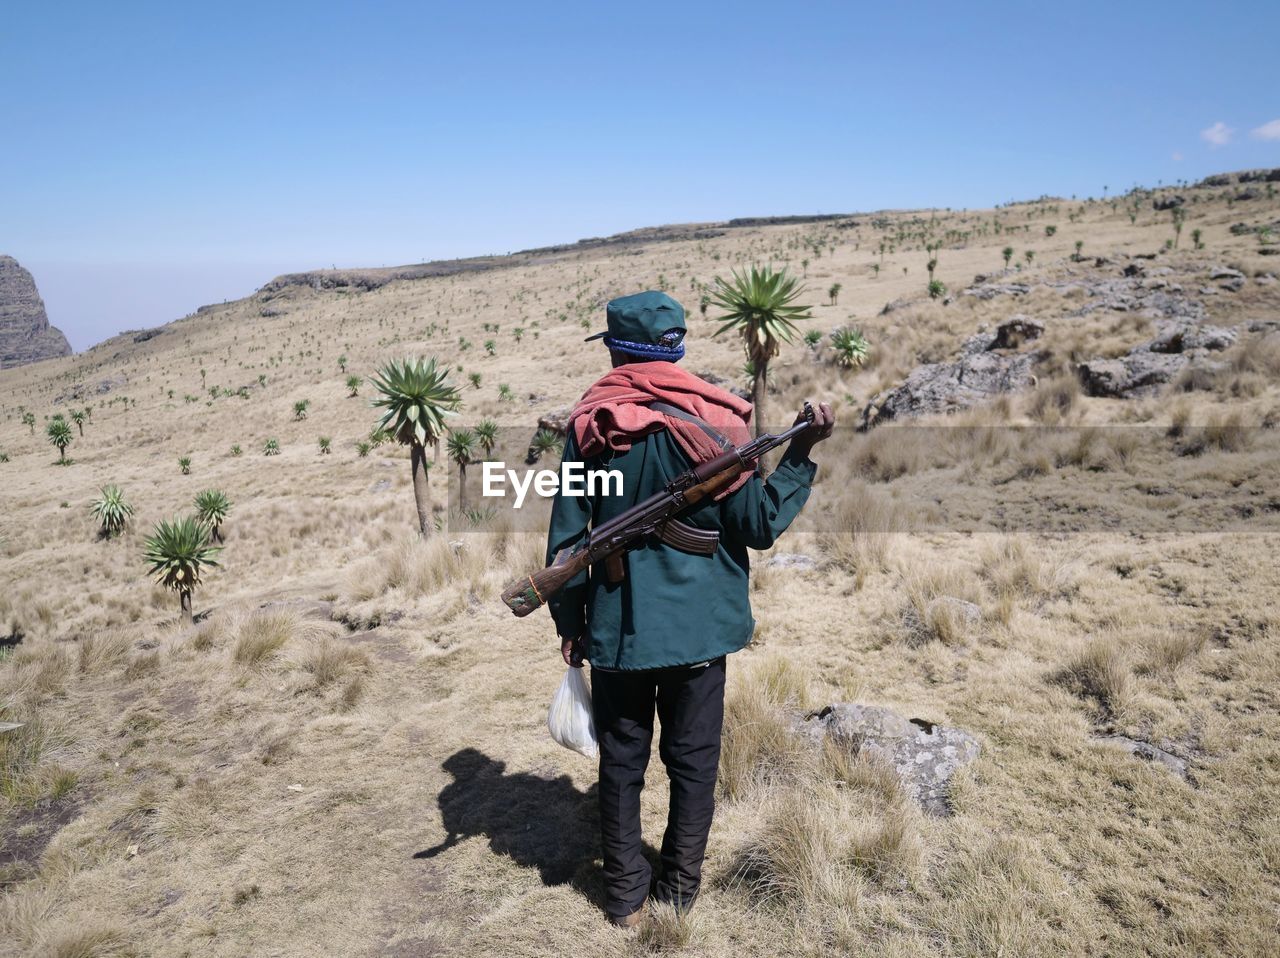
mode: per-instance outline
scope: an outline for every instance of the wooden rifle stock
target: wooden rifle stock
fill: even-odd
[[[561,590],[574,577],[590,566],[589,548],[578,547],[572,550],[561,550],[551,565],[513,582],[502,592],[502,600],[517,617],[522,617],[534,611],[549,598]]]

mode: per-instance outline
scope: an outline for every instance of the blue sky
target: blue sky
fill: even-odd
[[[1252,166],[1280,165],[1280,93],[1274,74],[1280,3],[875,4],[833,3],[335,3],[50,3],[11,4],[0,23],[0,87],[5,93],[0,173],[0,248],[32,269],[54,321],[79,350],[120,330],[164,323],[206,303],[244,295],[280,271],[318,267],[383,265],[518,249],[654,224],[753,215],[931,206],[974,207],[1046,193],[1090,195]]]

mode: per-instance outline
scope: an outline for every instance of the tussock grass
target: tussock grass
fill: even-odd
[[[902,574],[902,587],[906,601],[902,614],[902,626],[908,644],[919,645],[931,641],[938,641],[945,645],[961,644],[967,639],[975,623],[971,621],[965,603],[977,600],[976,583],[965,571],[949,566],[922,564],[910,568]]]
[[[1189,403],[1183,401],[1175,403],[1170,414],[1170,423],[1166,434],[1172,438],[1181,437],[1186,433],[1191,420],[1192,408]]]
[[[263,765],[277,765],[291,758],[296,752],[296,744],[295,737],[290,731],[286,730],[270,736],[262,745],[259,758]]]
[[[359,703],[366,690],[366,683],[363,675],[354,675],[344,683],[337,705],[340,711],[350,711]]]
[[[235,631],[236,636],[232,656],[234,663],[248,667],[257,667],[273,657],[290,641],[310,636],[326,634],[331,629],[328,625],[306,620],[295,611],[284,609],[266,609],[250,613],[240,621]]]
[[[184,788],[174,791],[158,803],[149,825],[149,830],[158,841],[191,841],[213,834],[221,825],[222,797],[217,786],[207,778],[201,777],[194,780]]]
[[[810,696],[807,678],[799,666],[787,658],[773,657],[757,663],[752,670],[744,694],[751,694],[770,706],[804,711],[810,706]]]
[[[1280,331],[1271,331],[1262,336],[1252,340],[1247,339],[1235,345],[1228,355],[1227,359],[1232,369],[1238,373],[1253,373],[1274,382],[1280,375]]]
[[[1100,453],[1091,463],[1092,468],[1124,471],[1129,468],[1142,445],[1142,436],[1136,431],[1129,428],[1116,428],[1107,430]]]
[[[745,885],[754,899],[762,903],[789,906],[808,904],[857,904],[857,885],[848,881],[848,870],[842,866],[846,853],[846,841],[836,809],[817,795],[799,795],[797,790],[788,789],[771,796],[758,810],[758,824],[738,853],[736,880]]]
[[[921,815],[906,796],[893,770],[874,756],[861,754],[857,747],[828,739],[816,744],[791,731],[791,745],[802,742],[802,749],[787,753],[787,773],[779,776],[778,750],[759,749],[752,755],[738,753],[737,762],[757,762],[753,774],[740,767],[738,778],[746,783],[746,800],[752,808],[751,823],[736,849],[728,883],[744,890],[751,901],[815,923],[840,925],[860,908],[872,889],[904,889],[923,876],[924,850]],[[736,689],[737,707],[726,715],[726,740],[739,734],[745,721],[753,738],[763,715],[785,716],[785,703],[778,700],[775,663],[765,663]],[[856,920],[845,925],[844,936],[855,936]],[[753,700],[750,708],[741,707],[744,697]],[[794,678],[788,677],[786,688],[794,688]]]
[[[233,660],[240,665],[255,666],[276,653],[283,647],[292,635],[294,623],[291,616],[281,613],[274,613],[253,617],[240,629],[233,652]]]
[[[1105,718],[1116,720],[1124,716],[1133,698],[1133,672],[1125,646],[1116,634],[1105,634],[1096,637],[1075,654],[1055,676],[1056,681],[1076,694],[1094,701]]]
[[[488,581],[497,570],[496,553],[525,561],[531,554],[529,547],[502,535],[494,540],[484,534],[474,533],[455,540],[439,534],[424,540],[418,537],[404,537],[385,548],[375,560],[361,565],[347,579],[345,597],[352,602],[367,601],[394,591],[411,598],[431,596],[444,591],[491,591],[501,575],[493,576],[493,582]],[[538,555],[527,571],[541,564],[542,556]]]
[[[833,506],[831,515],[820,538],[820,544],[833,560],[847,571],[862,575],[871,570],[884,569],[895,540],[908,530],[906,511],[893,501],[889,495],[864,482],[854,481],[842,486]]]
[[[1140,671],[1172,674],[1180,669],[1201,652],[1207,641],[1207,636],[1201,631],[1183,631],[1161,634],[1143,643],[1146,654]]]
[[[1228,413],[1218,413],[1211,415],[1203,426],[1198,428],[1184,426],[1175,432],[1171,429],[1170,434],[1183,440],[1176,450],[1183,456],[1201,456],[1216,451],[1229,454],[1243,452],[1251,446],[1253,438],[1251,427],[1247,425],[1241,413],[1236,410]]]
[[[1201,391],[1215,393],[1220,397],[1234,399],[1249,399],[1263,394],[1280,376],[1280,333],[1271,332],[1261,336],[1246,337],[1225,353],[1225,365],[1219,368],[1205,368],[1201,366],[1189,366],[1174,380],[1173,389],[1185,392]]]
[[[109,956],[129,954],[132,950],[124,933],[116,928],[77,923],[69,926],[64,926],[42,936],[43,940],[34,953],[42,958],[105,958]]]
[[[809,748],[794,731],[793,722],[807,707],[808,695],[805,680],[798,668],[786,659],[772,658],[764,661],[731,686],[726,695],[724,729],[721,751],[718,784],[722,796],[730,801],[744,798],[756,787],[794,775],[809,761]]]
[[[370,665],[369,657],[363,650],[329,637],[324,637],[310,646],[302,656],[302,667],[312,675],[317,688],[324,688],[356,672],[366,672]]]
[[[1099,443],[1100,430],[1088,428],[1072,430],[1054,454],[1057,466],[1071,466],[1079,468],[1091,468],[1096,460],[1095,448]]]
[[[829,738],[824,741],[820,756],[823,774],[833,782],[867,795],[873,800],[889,805],[900,804],[906,800],[899,776],[888,763],[860,749],[850,747],[852,743],[838,742]]]
[[[878,808],[873,815],[860,815],[857,824],[848,837],[847,857],[850,863],[869,878],[886,885],[905,885],[919,876],[923,863],[924,847],[920,835],[919,814],[904,801]]]
[[[1035,955],[1082,954],[1063,932],[1065,886],[1047,869],[1039,864],[1043,857],[1021,837],[981,835],[965,834],[934,879],[940,906],[930,914],[930,924],[938,934],[944,934],[957,955]]]
[[[1204,431],[1205,442],[1211,448],[1216,448],[1224,452],[1241,452],[1250,445],[1250,434],[1239,411],[1234,411],[1227,414],[1213,417],[1207,424]]]
[[[130,657],[123,672],[124,677],[126,681],[135,681],[158,672],[161,666],[161,659],[159,651],[150,651]]]
[[[918,431],[907,427],[880,427],[854,438],[844,460],[847,468],[855,475],[871,481],[888,482],[920,471],[931,463],[931,451],[928,447],[929,440]]]
[[[191,635],[190,645],[193,650],[199,652],[207,652],[226,640],[227,635],[225,617],[214,617],[197,624]]]
[[[132,641],[128,635],[120,630],[101,634],[91,634],[84,637],[78,645],[78,668],[83,673],[93,673],[109,669],[121,661],[128,653],[132,646]]]
[[[1039,383],[1026,402],[1027,413],[1034,420],[1046,426],[1054,426],[1062,424],[1071,418],[1071,414],[1077,407],[1082,395],[1079,379],[1076,375],[1069,373],[1061,373]]]
[[[45,641],[25,642],[9,655],[3,675],[0,679],[0,693],[10,706],[19,710],[35,707],[50,698],[62,693],[73,672],[72,657],[67,647]]]
[[[20,805],[29,805],[47,797],[58,797],[74,785],[74,777],[61,764],[66,758],[73,740],[63,727],[38,715],[18,717],[6,712],[4,720],[24,723],[21,728],[0,734],[0,797]]]
[[[48,891],[32,889],[24,892],[0,898],[0,940],[20,950],[12,952],[39,958],[104,958],[137,953],[124,932],[112,926],[92,921],[86,917],[64,920],[57,918],[57,903]]]
[[[666,903],[651,903],[648,915],[637,931],[636,944],[647,953],[675,953],[683,951],[701,934],[704,913],[696,908],[690,910],[680,911]]]
[[[984,545],[979,558],[979,574],[989,585],[996,596],[998,604],[1020,601],[1035,603],[1048,599],[1071,594],[1077,586],[1079,572],[1074,562],[1060,552],[1046,556],[1024,536],[1002,536]]]

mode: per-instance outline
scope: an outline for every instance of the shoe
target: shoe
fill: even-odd
[[[615,926],[625,929],[633,929],[639,926],[646,916],[646,910],[643,908],[627,916],[621,917],[609,916],[610,920]]]

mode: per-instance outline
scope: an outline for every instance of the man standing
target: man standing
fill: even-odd
[[[679,518],[684,523],[720,535],[714,555],[692,554],[657,540],[641,542],[607,573],[604,565],[574,579],[549,603],[567,664],[591,663],[594,722],[600,747],[599,794],[607,914],[616,924],[632,928],[642,920],[653,876],[642,851],[640,800],[653,737],[655,708],[661,723],[659,753],[670,779],[669,814],[653,898],[682,910],[692,907],[700,886],[702,865],[712,818],[721,739],[726,655],[747,645],[755,629],[748,598],[749,548],[767,549],[797,516],[808,497],[816,468],[809,455],[815,443],[830,436],[834,420],[828,403],[818,405],[811,428],[795,437],[767,482],[752,471]],[[590,530],[657,491],[687,469],[749,439],[751,404],[675,366],[684,354],[685,310],[665,293],[649,291],[611,301],[607,307],[607,332],[594,335],[609,348],[613,369],[589,388],[570,415],[564,461],[622,472],[622,496],[556,497],[551,520],[547,560],[582,540]]]

